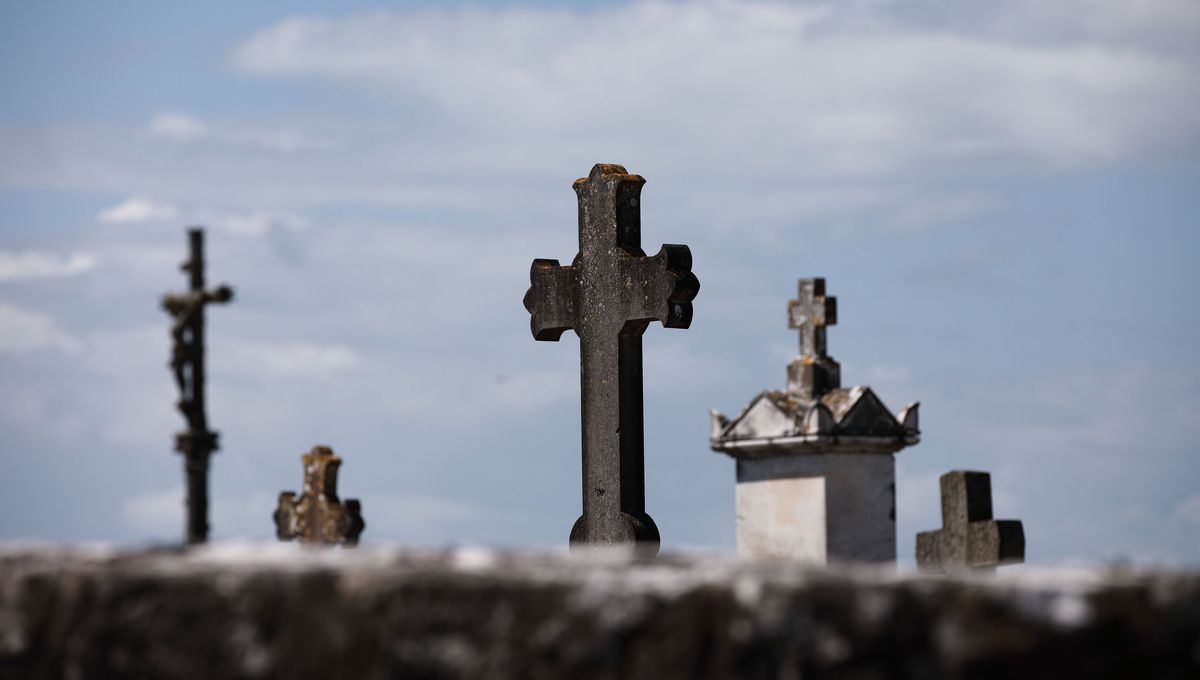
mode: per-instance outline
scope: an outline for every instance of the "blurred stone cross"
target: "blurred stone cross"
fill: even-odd
[[[926,571],[945,571],[967,568],[991,571],[996,565],[1024,562],[1025,543],[1022,523],[1017,520],[994,520],[990,484],[990,475],[985,472],[955,470],[941,476],[940,483],[943,529],[918,533],[916,543],[916,558],[919,569]]]
[[[356,499],[339,500],[337,494],[337,473],[342,461],[328,446],[316,446],[308,453],[303,455],[304,477],[304,488],[298,500],[294,492],[281,492],[274,517],[278,539],[286,541],[297,539],[301,542],[310,543],[355,545],[365,526],[361,513],[361,503]]]
[[[206,418],[204,342],[205,306],[211,303],[228,303],[233,297],[233,290],[225,284],[211,290],[205,289],[204,272],[204,234],[201,228],[189,228],[189,258],[180,266],[189,276],[189,290],[183,293],[168,294],[162,298],[162,308],[173,317],[171,332],[173,343],[170,366],[181,394],[177,406],[187,422],[187,430],[176,435],[176,450],[184,455],[187,481],[187,508],[186,541],[193,544],[206,542],[208,534],[208,463],[210,455],[219,448],[217,432],[209,431]]]
[[[826,326],[837,324],[837,310],[836,297],[825,295],[825,278],[799,279],[797,299],[788,302],[789,328],[799,329],[799,354],[789,367],[788,391],[807,399],[814,399],[840,387],[840,364],[827,355]]]
[[[564,332],[573,329],[580,339],[582,422],[583,513],[573,525],[570,544],[639,544],[656,551],[660,540],[657,527],[645,510],[642,369],[642,334],[655,319],[670,328],[688,328],[692,318],[692,302],[699,289],[699,280],[691,273],[692,257],[686,245],[664,245],[655,256],[647,256],[641,247],[639,199],[644,179],[619,165],[595,164],[588,177],[577,180],[579,252],[568,267],[549,259],[534,259],[524,305],[531,315],[531,332],[537,341],[557,341]]]

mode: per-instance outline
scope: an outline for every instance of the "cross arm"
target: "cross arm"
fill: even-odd
[[[629,305],[627,319],[632,320],[658,320],[667,328],[689,328],[692,319],[693,311],[691,302],[698,293],[701,284],[691,270],[693,260],[687,245],[665,244],[653,257],[641,257],[631,260],[623,283]]]
[[[530,272],[531,285],[524,297],[523,304],[531,316],[531,331],[535,339],[541,341],[558,341],[564,332],[573,328],[575,324],[576,304],[578,285],[575,266],[561,266],[556,259],[534,259]]]
[[[199,305],[207,303],[228,303],[233,299],[234,295],[233,289],[225,283],[214,289],[200,292],[192,291],[168,294],[162,298],[162,308],[174,317],[184,313],[190,314]]]

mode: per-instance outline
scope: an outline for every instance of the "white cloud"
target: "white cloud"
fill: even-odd
[[[95,256],[87,254],[60,255],[36,251],[16,252],[0,251],[0,282],[68,277],[92,271],[96,264]]]
[[[288,377],[293,378],[326,378],[343,371],[359,368],[364,365],[364,361],[356,351],[343,345],[325,345],[309,343],[283,343],[277,344],[253,342],[240,342],[231,347],[230,365],[234,370],[248,374],[272,378]]]
[[[97,217],[100,221],[108,223],[128,223],[155,220],[163,220],[175,218],[179,213],[176,207],[168,204],[158,203],[145,198],[131,197],[116,205],[102,210]]]
[[[1003,26],[1037,22],[1043,9],[1027,6],[957,18],[951,9],[923,24],[906,20],[901,9],[884,4],[793,4],[717,1],[692,3],[637,3],[590,12],[566,12],[558,9],[430,10],[400,14],[372,13],[334,19],[292,17],[258,33],[236,50],[235,63],[245,71],[262,75],[315,76],[381,83],[409,97],[427,100],[449,115],[554,135],[586,130],[609,137],[651,129],[680,156],[703,153],[715,168],[749,149],[773,171],[799,158],[829,177],[905,172],[917,160],[955,163],[1017,156],[1055,165],[1089,163],[1175,143],[1179,131],[1197,132],[1188,104],[1198,92],[1186,55],[1167,54],[1149,37],[1109,45],[1111,30],[1082,34],[1056,31],[1055,40],[1028,41]],[[1139,15],[1142,23],[1165,31],[1183,15],[1194,23],[1199,12],[1192,3],[1167,2]],[[1115,17],[1128,15],[1121,2],[1090,2],[1087,14]],[[995,27],[989,34],[971,28],[976,22]]]
[[[466,8],[285,19],[250,36],[232,55],[238,69],[265,77],[308,77],[365,85],[372,98],[394,96],[396,115],[390,120],[287,119],[204,120],[180,113],[163,114],[150,122],[157,135],[85,126],[0,131],[0,184],[144,193],[181,203],[253,207],[245,212],[289,213],[331,203],[450,208],[530,220],[529,206],[550,205],[548,176],[583,174],[593,161],[620,161],[649,176],[661,199],[678,205],[679,218],[709,231],[754,222],[758,237],[808,221],[855,234],[881,228],[913,230],[958,223],[1006,204],[1000,188],[977,181],[980,177],[1103,166],[1128,160],[1177,158],[1200,146],[1200,121],[1192,112],[1200,90],[1195,74],[1198,50],[1180,35],[1200,16],[1196,3],[1152,1],[1134,13],[1123,2],[1067,2],[1078,14],[1023,2],[993,6],[897,3],[648,2],[576,11],[553,8]],[[126,210],[135,220],[148,211],[134,203]],[[192,143],[162,144],[163,137]]]
[[[57,328],[52,319],[46,316],[26,311],[11,305],[0,303],[0,352],[26,352],[45,349],[58,350],[74,353],[82,350],[79,341]]]
[[[209,127],[203,120],[181,113],[166,113],[155,116],[148,125],[148,131],[151,137],[178,142],[189,142],[201,139],[207,136],[209,132]]]
[[[201,213],[192,222],[209,225],[236,235],[252,237],[262,236],[275,227],[295,230],[304,229],[310,225],[310,220],[300,215],[288,214],[277,214],[261,212],[231,213],[219,213],[208,215]]]

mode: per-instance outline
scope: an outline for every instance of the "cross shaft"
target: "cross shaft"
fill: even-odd
[[[531,268],[531,286],[524,299],[535,340],[557,341],[566,330],[574,330],[580,339],[582,442],[583,513],[571,531],[571,545],[641,543],[658,546],[658,529],[644,508],[644,432],[642,378],[642,334],[653,320],[672,328],[688,328],[692,317],[692,303],[700,284],[691,271],[691,252],[685,245],[665,245],[655,256],[646,256],[640,244],[640,192],[645,180],[617,165],[597,164],[588,176],[574,182],[579,208],[579,251],[570,266],[561,266],[557,260],[535,260]]]

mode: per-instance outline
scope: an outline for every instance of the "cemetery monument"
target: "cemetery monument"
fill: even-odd
[[[656,552],[660,539],[657,527],[645,510],[642,369],[642,334],[655,319],[668,328],[688,328],[692,319],[692,304],[700,285],[691,270],[692,256],[687,245],[664,245],[655,256],[647,256],[641,247],[640,197],[644,179],[619,165],[597,163],[587,177],[574,181],[578,202],[579,252],[569,266],[552,259],[534,259],[530,273],[531,285],[524,298],[535,341],[557,341],[566,330],[574,330],[580,340],[582,412],[582,482],[583,512],[571,529],[570,544],[636,544]]]
[[[894,453],[919,442],[918,403],[909,404],[894,416],[868,386],[842,388],[839,363],[827,354],[826,329],[837,322],[836,298],[826,295],[824,278],[800,279],[798,299],[789,302],[789,327],[800,330],[799,355],[789,364],[787,389],[762,391],[732,420],[713,410],[710,448],[735,458],[737,469],[736,506],[738,555],[755,558],[792,558],[820,564],[832,561],[893,562],[896,558]]]
[[[210,290],[205,288],[204,233],[201,228],[190,228],[188,232],[190,257],[180,267],[189,276],[189,291],[165,295],[162,300],[162,308],[172,316],[171,335],[173,343],[170,366],[181,395],[177,405],[187,424],[187,429],[176,435],[175,450],[183,454],[185,460],[187,495],[186,541],[190,544],[203,543],[208,539],[208,468],[210,455],[218,449],[218,432],[208,430],[205,396],[205,348],[204,344],[205,306],[214,303],[226,304],[233,299],[233,290],[226,284]]]
[[[1025,542],[1022,522],[1018,520],[993,520],[990,475],[985,472],[955,470],[940,476],[941,506],[944,527],[938,530],[918,533],[916,540],[916,562],[922,571],[945,571],[956,569],[970,568],[980,571],[993,570],[998,565],[1022,562],[1024,558]]]
[[[281,492],[273,518],[276,526],[276,536],[285,542],[296,539],[303,543],[356,545],[365,525],[361,512],[361,503],[356,499],[339,500],[337,493],[337,476],[342,460],[328,446],[316,446],[302,457],[304,472],[304,488],[299,498],[292,492]]]

